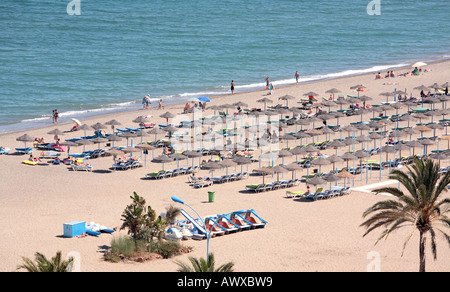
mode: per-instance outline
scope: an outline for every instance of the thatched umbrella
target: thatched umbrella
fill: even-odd
[[[426,126],[427,125],[420,124],[422,125],[417,126],[415,129],[421,132],[421,137],[423,137],[423,132],[428,132],[433,130],[431,128]]]
[[[285,100],[286,102],[286,106],[288,106],[288,101],[292,99],[295,99],[295,97],[291,95],[285,95],[281,97],[279,97],[279,100]]]
[[[426,139],[428,138],[420,140],[419,141],[423,146],[424,144],[424,155],[427,155],[427,150],[428,146],[436,144],[436,142],[430,139]]]
[[[110,141],[106,138],[98,137],[95,138],[91,139],[91,142],[99,144],[98,145],[98,149],[100,149],[100,143],[105,143]]]
[[[55,138],[60,135],[62,135],[66,134],[58,129],[54,129],[54,130],[48,132],[47,134],[53,135],[57,136]],[[55,140],[57,140],[56,138]]]
[[[205,163],[203,166],[203,168],[209,169],[211,172],[211,177],[214,177],[213,173],[214,169],[221,169],[222,167],[222,165],[218,164],[220,163],[213,161],[212,161]]]
[[[150,145],[151,144],[142,143],[144,144],[139,144],[135,146],[135,148],[140,149],[146,151],[144,152],[145,156],[145,160],[144,165],[146,166],[147,153],[150,149],[152,152],[152,158],[154,158],[154,150],[156,149],[155,147]]]
[[[203,155],[199,152],[194,150],[187,150],[189,151],[184,151],[183,154],[184,155],[187,157],[187,164],[189,159],[191,157],[200,157]],[[192,166],[193,164],[194,158],[193,160],[192,158]],[[200,165],[200,160],[199,163]]]
[[[277,181],[279,181],[279,174],[281,173],[283,174],[289,171],[285,168],[281,166],[276,166],[272,168],[273,170],[273,172],[277,174]]]
[[[345,170],[341,172],[336,175],[337,176],[341,178],[344,178],[344,186],[345,188],[346,179],[353,179],[354,182],[354,175],[353,175],[347,171]]]
[[[82,145],[83,145],[83,151],[85,151],[85,146],[88,145],[95,144],[91,141],[86,139],[83,139],[75,141],[77,144]]]
[[[136,137],[137,137],[137,134],[132,132],[122,132],[124,133],[120,133],[120,137],[125,137],[127,141],[127,147],[129,144],[129,138]]]
[[[294,172],[296,173],[297,170],[302,170],[303,168],[295,162],[293,162],[289,164],[284,166],[283,167],[289,171],[292,171],[292,178],[294,181]]]
[[[328,159],[333,165],[333,172],[335,172],[335,163],[342,162],[345,160],[340,157],[336,155],[331,155],[333,156],[328,157]]]
[[[98,122],[93,125],[91,127],[96,130],[107,129],[107,126],[99,122]]]
[[[292,154],[296,156],[296,163],[298,160],[298,155],[306,153],[307,152],[303,149],[305,148],[299,147],[294,147],[294,148],[289,150]]]
[[[349,160],[355,159],[355,157],[352,153],[348,152],[344,153],[343,155],[339,156],[346,161],[347,161],[347,170],[349,166]]]
[[[16,137],[16,141],[19,141],[24,142],[26,148],[26,143],[29,142],[34,141],[34,138],[32,137],[28,134],[25,134],[21,136],[17,138]]]
[[[272,103],[274,102],[270,99],[266,97],[263,98],[256,101],[260,103],[264,103],[264,111],[266,111],[266,104],[268,103]]]
[[[113,146],[114,148],[114,143],[118,141],[121,141],[122,139],[121,137],[115,134],[113,134],[108,136],[107,137],[108,141],[109,141],[113,142]]]
[[[152,162],[161,163],[162,163],[162,170],[164,170],[164,164],[167,163],[168,163],[173,161],[173,158],[171,158],[165,155],[161,155],[156,157],[152,160]]]
[[[412,148],[413,148],[413,156],[415,155],[415,150],[414,148],[421,148],[425,146],[423,145],[419,142],[420,141],[414,140],[406,143],[406,144]]]
[[[288,157],[293,155],[290,151],[283,149],[278,152],[278,156],[282,158],[282,165],[284,165],[284,157]]]
[[[83,130],[84,130],[84,136],[86,136],[86,132],[87,130],[91,130],[94,129],[90,126],[86,124],[84,124],[80,126],[79,125],[78,129]]]
[[[334,95],[335,93],[339,93],[341,92],[340,90],[335,88],[332,88],[328,90],[327,89],[326,93],[331,93],[333,96],[333,101],[334,99]]]
[[[263,184],[265,184],[265,179],[264,179],[266,175],[274,173],[273,169],[268,167],[263,167],[261,168],[255,169],[251,172],[258,173],[263,176]]]
[[[330,190],[331,188],[331,184],[332,182],[336,182],[342,178],[338,176],[333,173],[330,173],[325,176],[324,175],[324,180],[328,182],[330,182]]]
[[[230,159],[225,159],[219,162],[219,163],[221,166],[226,168],[226,173],[228,176],[228,168],[234,166],[238,165],[237,164],[237,163]]]
[[[317,186],[323,184],[327,183],[326,181],[318,176],[314,176],[313,178],[305,180],[307,184],[311,184],[315,186],[316,188],[316,192],[317,190]]]
[[[248,168],[248,164],[251,164],[252,161],[250,159],[240,156],[238,156],[233,159],[232,160],[239,165],[241,165],[241,174],[242,172],[242,167],[245,163],[247,166],[247,170]]]
[[[80,145],[72,141],[64,141],[59,144],[62,146],[66,146],[67,148],[67,152],[69,157],[71,155],[69,155],[70,153],[70,147],[75,146],[80,146]]]
[[[318,165],[319,167],[319,173],[321,173],[321,166],[324,165],[329,165],[330,163],[330,162],[327,158],[321,157],[320,157],[316,159],[311,162],[312,165]]]
[[[105,125],[110,125],[113,131],[114,134],[114,130],[115,126],[120,125],[122,124],[114,119],[111,120],[106,122],[105,121]]]

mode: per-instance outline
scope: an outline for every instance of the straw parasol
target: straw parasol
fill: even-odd
[[[335,171],[335,163],[342,162],[344,161],[344,159],[336,155],[331,155],[333,156],[328,157],[328,159],[332,164],[333,162],[333,171]]]
[[[70,147],[75,146],[81,146],[76,143],[72,141],[64,141],[59,144],[62,146],[66,146],[68,149],[67,148],[68,156],[71,156],[69,155],[70,151]]]
[[[283,149],[279,151],[278,154],[279,157],[282,157],[282,161],[283,159],[282,163],[284,166],[284,157],[288,157],[293,155],[290,151]]]
[[[285,100],[286,102],[286,106],[288,106],[288,101],[292,99],[295,99],[295,97],[291,95],[285,95],[281,97],[279,97],[279,100]]]
[[[274,173],[278,174],[277,175],[277,182],[279,179],[279,174],[281,173],[283,174],[289,171],[285,168],[281,166],[276,166],[272,168]]]
[[[426,138],[427,139],[423,139],[419,141],[421,144],[425,146],[424,153],[425,156],[427,154],[427,150],[428,146],[436,144],[436,142],[430,139]]]
[[[34,138],[32,137],[28,134],[25,134],[21,136],[17,138],[16,137],[16,141],[19,141],[24,142],[26,148],[26,143],[29,142],[34,141]]]
[[[173,160],[173,159],[165,155],[161,155],[156,157],[152,160],[152,162],[161,163],[162,163],[162,168],[164,171],[164,164],[167,163],[172,162]]]
[[[326,158],[320,157],[316,159],[311,162],[312,165],[318,165],[319,167],[319,173],[321,173],[321,166],[324,165],[329,165],[330,163],[330,161]]]
[[[146,166],[146,161],[147,153],[150,149],[152,152],[152,156],[154,155],[153,152],[156,148],[153,146],[149,144],[145,143],[141,144],[139,144],[134,146],[135,148],[140,149],[146,151],[144,152],[145,156],[145,164]]]
[[[110,141],[107,138],[97,137],[90,140],[90,141],[94,143],[98,144],[98,149],[100,149],[100,143],[105,143]]]
[[[263,184],[265,183],[264,180],[264,179],[266,175],[274,173],[273,169],[268,167],[261,167],[263,168],[258,168],[253,170],[252,172],[257,173],[263,176]]]
[[[99,122],[98,122],[90,127],[92,127],[92,128],[96,130],[107,129],[107,126]]]
[[[292,171],[292,179],[294,179],[294,172],[296,172],[298,170],[302,170],[303,168],[295,162],[293,162],[289,164],[284,166],[283,167],[289,171]]]
[[[106,152],[106,153],[115,157],[118,156],[122,156],[126,153],[116,148],[112,148],[114,149],[111,149],[107,151]]]
[[[311,184],[316,186],[316,192],[317,190],[317,185],[319,185],[327,183],[326,181],[318,176],[314,176],[313,178],[305,180],[307,184]]]
[[[64,132],[63,132],[58,129],[54,129],[54,130],[48,132],[47,134],[59,136],[60,135],[64,135]]]
[[[218,162],[212,161],[210,161],[208,162],[203,165],[203,168],[208,169],[211,171],[211,177],[214,177],[213,173],[214,169],[220,169],[222,168],[222,164],[221,166]]]
[[[121,125],[121,123],[114,119],[111,120],[106,122],[105,125],[110,125],[113,131],[114,134],[114,130],[115,126],[120,125]]]
[[[272,103],[274,102],[270,99],[266,97],[263,98],[256,101],[260,103],[264,103],[264,111],[266,111],[266,104],[268,103]]]

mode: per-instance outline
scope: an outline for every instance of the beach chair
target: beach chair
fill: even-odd
[[[250,185],[246,185],[246,190],[255,192],[256,193],[263,191],[264,191],[265,187],[265,185],[263,184],[254,184]]]
[[[280,188],[280,183],[281,182],[278,181],[274,182],[272,187],[271,190],[276,190]]]
[[[72,163],[71,166],[72,170],[75,171],[88,171],[88,172],[93,170],[93,168],[90,164],[90,163],[79,165],[78,165],[74,163]]]
[[[33,148],[31,147],[18,147],[20,148],[15,148],[16,152],[20,154],[31,154],[33,150]]]
[[[315,200],[313,201],[317,200],[317,196],[322,193],[323,188],[319,188],[313,193],[309,194],[303,197],[306,199],[311,200]]]
[[[285,197],[288,198],[295,198],[304,196],[307,193],[304,191],[286,191],[286,193]]]
[[[213,181],[209,179],[206,179],[206,180],[199,182],[197,182],[193,184],[194,188],[201,188],[211,186],[213,183]]]
[[[163,170],[159,170],[161,171],[146,174],[146,178],[147,177],[151,179],[160,179],[164,178],[165,171]]]
[[[11,149],[10,148],[6,148],[0,147],[0,155],[5,155],[9,154]]]
[[[274,185],[276,184],[273,183],[269,183],[265,185],[263,191],[270,191],[274,189]]]

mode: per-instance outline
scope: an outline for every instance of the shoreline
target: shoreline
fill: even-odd
[[[399,67],[399,64],[393,64],[391,65],[378,65],[363,69],[350,69],[333,73],[328,73],[322,76],[338,75],[350,71],[368,71],[362,73],[346,74],[342,76],[332,77],[319,77],[316,79],[303,81],[300,75],[299,84],[295,83],[294,77],[291,84],[287,83],[289,79],[279,80],[273,81],[276,90],[302,85],[313,84],[317,82],[323,82],[333,80],[339,80],[344,78],[374,74],[380,70],[372,68],[382,67],[384,71],[393,69],[398,70],[407,70],[409,65]],[[65,121],[62,123],[58,123],[58,125],[66,125],[71,123],[70,118],[76,118],[82,121],[94,118],[100,118],[104,116],[114,115],[132,111],[139,111],[142,105],[139,101],[131,102],[133,101],[123,102],[128,105],[122,109],[122,107],[114,108],[98,108],[85,110],[79,115],[71,115],[59,118]],[[0,136],[16,132],[21,133],[32,130],[54,126],[56,124],[45,124],[44,120],[51,120],[50,116],[47,118],[34,118],[25,120],[7,125],[0,125],[0,129],[5,127],[5,132],[0,132]],[[169,99],[162,101],[166,107],[176,104],[182,104],[188,101],[190,97],[181,97],[169,96]],[[235,91],[235,95],[267,91],[264,89],[250,89],[242,91]],[[445,62],[450,61],[450,58],[433,61],[426,61],[428,66]],[[212,100],[232,95],[229,93],[224,93],[215,95],[207,96]],[[243,87],[249,87],[251,88],[259,86],[256,84],[236,86],[236,88]],[[157,104],[159,97],[153,97],[151,101]],[[194,93],[189,93],[193,98],[197,95]],[[32,123],[36,123],[39,125],[33,126]],[[154,109],[157,105],[149,107]],[[283,83],[279,86],[277,83]],[[7,128],[14,128],[9,130]]]

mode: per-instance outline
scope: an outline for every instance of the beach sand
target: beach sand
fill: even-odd
[[[63,238],[63,224],[75,220],[98,223],[112,228],[121,226],[121,215],[126,206],[131,203],[130,195],[137,191],[159,215],[171,205],[191,210],[172,201],[170,196],[177,195],[203,215],[208,215],[252,208],[269,223],[263,228],[210,239],[210,251],[214,253],[218,265],[231,261],[235,263],[235,272],[350,271],[364,272],[378,264],[380,271],[419,271],[419,237],[417,231],[402,254],[403,244],[411,230],[401,230],[374,245],[381,231],[376,231],[363,238],[366,229],[360,227],[363,212],[373,204],[388,197],[355,190],[350,195],[321,201],[307,202],[302,200],[285,198],[286,189],[260,193],[245,192],[245,185],[262,182],[262,176],[251,176],[245,180],[221,184],[206,188],[195,189],[187,183],[186,175],[156,181],[145,179],[145,174],[162,169],[160,164],[151,162],[151,153],[147,157],[146,165],[140,168],[124,171],[112,171],[113,158],[109,156],[90,160],[94,172],[73,172],[65,165],[55,165],[45,162],[34,167],[20,163],[27,155],[0,155],[0,212],[1,256],[0,271],[13,271],[22,261],[21,257],[33,258],[36,251],[52,257],[60,250],[64,256],[72,252],[79,253],[81,271],[139,271],[174,272],[178,267],[173,260],[188,262],[188,256],[206,257],[206,241],[183,241],[184,245],[193,247],[193,252],[170,259],[139,263],[112,263],[104,261],[103,252],[109,247],[112,238],[127,233],[123,230],[97,237]],[[450,80],[450,60],[423,67],[432,70],[419,76],[404,77],[376,80],[374,73],[276,88],[272,97],[264,90],[213,97],[208,106],[243,101],[251,107],[263,108],[263,104],[255,102],[265,96],[273,100],[272,106],[286,103],[278,98],[287,94],[295,96],[296,100],[289,100],[289,106],[297,106],[304,93],[313,91],[328,99],[327,89],[339,88],[344,95],[356,95],[351,86],[363,84],[369,91],[362,93],[373,98],[369,104],[378,104],[387,100],[379,93],[405,89],[417,97],[419,93],[412,88],[421,85],[442,84]],[[141,115],[151,115],[155,125],[166,123],[159,115],[167,111],[177,114],[183,112],[184,104],[166,105],[164,110],[152,108],[89,118],[81,121],[89,125],[114,119],[122,123],[121,127],[137,127],[131,120]],[[0,145],[13,149],[24,145],[15,139],[25,133],[51,141],[53,136],[46,133],[56,128],[66,132],[74,124],[68,123],[0,135]],[[427,248],[427,271],[450,271],[450,250],[444,239],[438,238],[438,259],[434,260]],[[366,173],[362,179],[358,174],[350,185],[356,187],[380,183],[379,171],[372,171],[366,184]],[[362,119],[359,115],[339,119],[343,126]],[[60,136],[61,140],[83,136],[83,130]],[[215,202],[208,202],[208,191],[215,191]],[[299,186],[289,189],[293,191],[306,190],[306,185],[302,182]],[[176,162],[165,164],[165,169],[176,169]],[[260,165],[256,162],[248,166],[249,173]],[[200,170],[199,176],[210,176],[209,170]],[[265,182],[277,180],[275,176],[265,176]],[[72,147],[71,152],[82,152],[83,147]],[[412,68],[395,69],[397,75]],[[285,164],[296,160],[293,156],[285,158]],[[225,174],[225,170],[215,170],[214,176]],[[322,152],[328,155],[335,154],[334,148]],[[447,142],[440,142],[440,149],[447,149]],[[364,122],[373,117],[371,113],[363,116]],[[290,147],[300,144],[298,140],[289,142]],[[96,149],[98,145],[87,145],[86,150]],[[331,170],[331,165],[322,166],[322,171]],[[307,171],[302,169],[296,176],[306,175]],[[212,110],[205,110],[203,117],[212,114]],[[382,181],[387,180],[387,171],[383,171]],[[158,148],[153,155],[160,155],[163,148]],[[345,147],[337,152],[341,154],[349,150]],[[335,133],[330,139],[339,138],[340,133]],[[116,145],[126,146],[126,141],[120,141]],[[437,135],[445,134],[445,130],[437,130]],[[152,134],[143,140],[155,140]],[[407,108],[401,108],[398,113],[406,112]],[[337,124],[335,118],[327,124]],[[181,161],[180,166],[186,166],[187,161]],[[441,161],[442,166],[448,165],[448,161]],[[438,146],[431,146],[428,151],[434,150]],[[335,167],[345,167],[344,162]],[[296,129],[293,125],[286,132]],[[421,153],[422,149],[415,149],[416,153]],[[287,145],[283,141],[280,149]],[[35,150],[34,156],[42,151]],[[292,177],[287,172],[284,177]],[[402,127],[408,122],[401,122]]]

